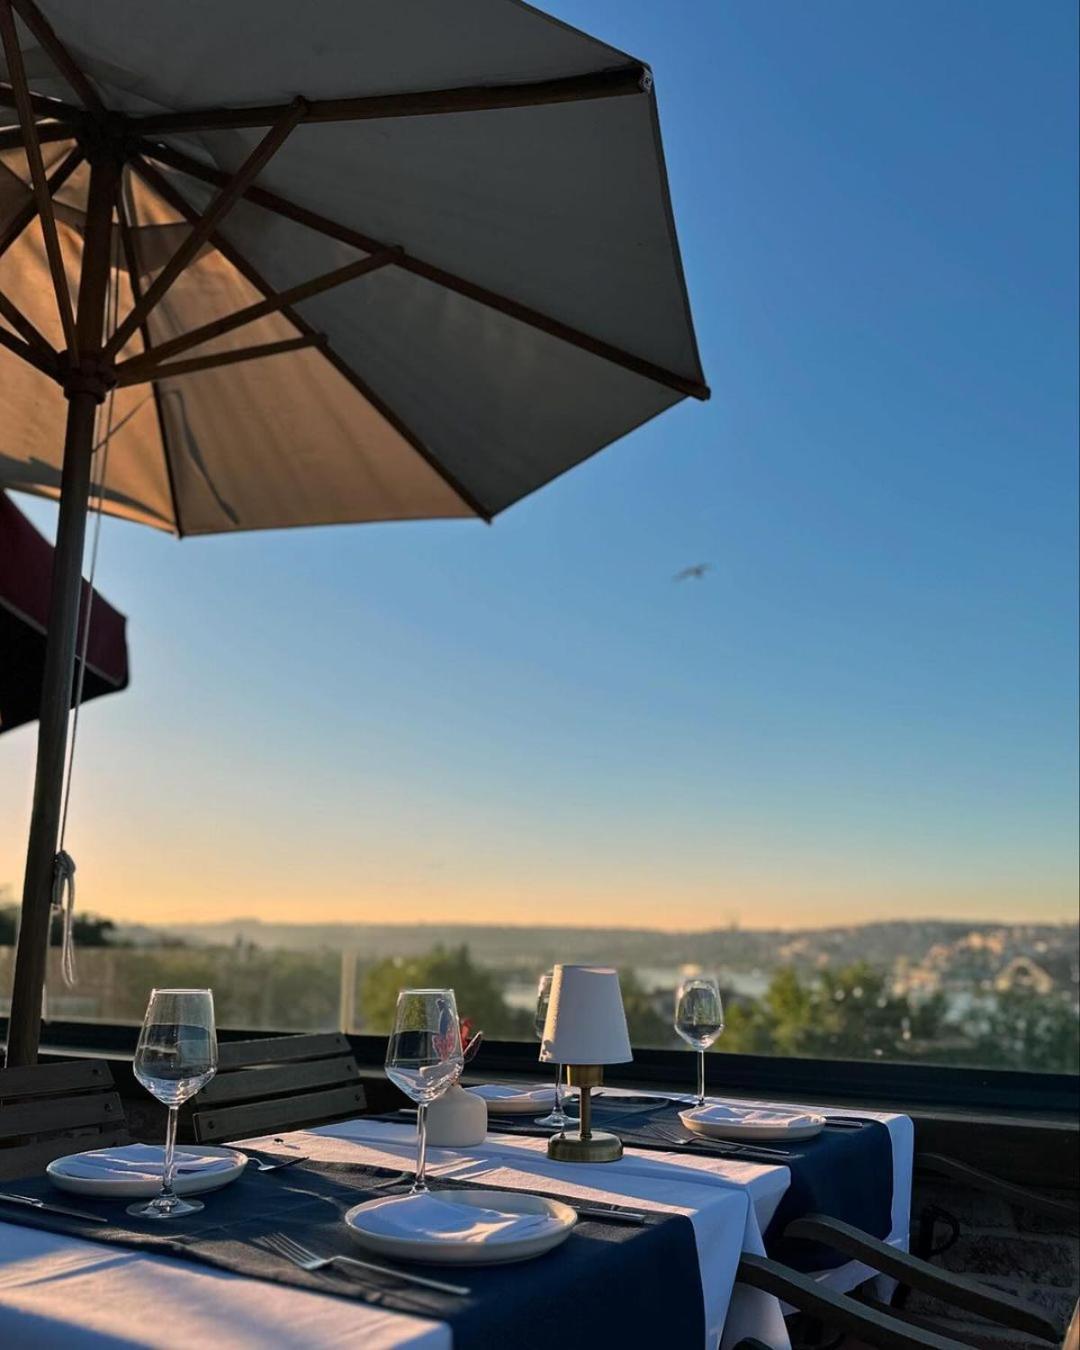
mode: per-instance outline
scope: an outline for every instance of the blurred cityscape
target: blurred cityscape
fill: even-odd
[[[633,1042],[642,1047],[678,1046],[671,1025],[673,992],[682,975],[703,970],[718,976],[725,998],[727,1025],[716,1051],[936,1063],[1065,1072],[1080,1071],[1080,931],[1079,926],[912,921],[793,931],[727,929],[703,932],[527,927],[272,924],[255,919],[149,928],[85,916],[79,920],[79,985],[70,991],[59,981],[57,949],[51,954],[49,1018],[139,1022],[150,986],[172,984],[213,986],[221,1025],[258,1029],[340,1029],[377,1033],[387,1030],[398,987],[448,984],[457,990],[460,1009],[492,1039],[533,1039],[536,977],[557,961],[601,962],[619,967]],[[0,905],[0,989],[10,989],[15,909]]]

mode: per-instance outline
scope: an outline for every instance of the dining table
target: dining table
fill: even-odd
[[[122,1246],[20,1222],[8,1207],[0,1224],[0,1345],[88,1350],[143,1347],[321,1347],[363,1345],[368,1350],[410,1347],[451,1350],[456,1344],[450,1320],[408,1310],[408,1301],[351,1298]],[[492,1115],[486,1139],[472,1148],[429,1148],[427,1173],[433,1186],[471,1185],[557,1196],[575,1205],[628,1207],[650,1217],[681,1216],[690,1222],[700,1282],[705,1350],[730,1350],[744,1336],[753,1336],[773,1350],[791,1350],[782,1307],[774,1297],[735,1282],[742,1253],[765,1254],[765,1234],[792,1184],[792,1168],[779,1157],[658,1146],[626,1148],[620,1160],[602,1164],[575,1164],[548,1159],[544,1135],[510,1132]],[[306,1166],[410,1174],[415,1167],[415,1121],[403,1114],[395,1118],[365,1115],[315,1128],[236,1141],[267,1159],[303,1158]],[[913,1122],[901,1113],[860,1109],[859,1117],[886,1127],[892,1154],[890,1245],[907,1249],[913,1154]],[[849,1290],[875,1274],[855,1261],[811,1273],[834,1290]],[[813,1107],[838,1122],[850,1117],[850,1108]],[[566,1318],[574,1316],[574,1290],[566,1289]],[[635,1094],[603,1089],[612,1102]],[[739,1099],[738,1106],[773,1106]],[[289,1179],[300,1167],[274,1174]]]

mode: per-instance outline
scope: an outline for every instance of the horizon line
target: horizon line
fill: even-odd
[[[1080,927],[1080,921],[1074,919],[1013,921],[1009,920],[956,918],[944,916],[923,916],[786,927],[746,925],[736,922],[716,927],[626,927],[610,924],[564,923],[510,923],[444,919],[438,921],[390,922],[375,920],[310,920],[264,919],[257,916],[238,915],[225,919],[201,920],[161,920],[156,923],[139,920],[111,920],[121,926],[150,928],[213,927],[246,924],[270,927],[321,928],[376,928],[414,930],[452,928],[477,930],[611,932],[652,935],[702,935],[740,933],[770,933],[789,934],[875,927],[893,927],[916,924],[947,924],[969,928],[1063,928]]]

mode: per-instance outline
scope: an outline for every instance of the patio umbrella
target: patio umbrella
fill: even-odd
[[[40,708],[48,614],[49,590],[53,564],[53,548],[5,494],[0,491],[0,653],[0,735],[37,718]],[[83,582],[81,605],[89,604],[90,624],[87,640],[87,659],[81,702],[126,688],[129,680],[125,617],[95,591],[91,603],[89,583]]]
[[[706,398],[674,231],[650,72],[641,62],[514,0],[307,0],[190,0],[174,6],[132,0],[0,0],[5,71],[0,104],[13,110],[0,134],[0,483],[60,499],[60,512],[33,807],[7,1062],[28,1063],[36,1050],[86,506],[97,444],[108,434],[105,511],[183,535],[355,521],[456,517],[487,519],[687,395]],[[93,428],[105,399],[111,435]]]

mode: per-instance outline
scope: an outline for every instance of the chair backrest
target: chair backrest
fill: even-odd
[[[239,1138],[289,1128],[299,1128],[356,1115],[365,1108],[365,1096],[359,1081],[359,1070],[346,1037],[335,1032],[222,1043],[219,1047],[219,1065],[217,1075],[199,1096],[191,1119],[197,1142]]]
[[[0,1070],[0,1181],[39,1173],[50,1160],[73,1152],[130,1142],[123,1109],[107,1065],[103,1061],[84,1059]]]

